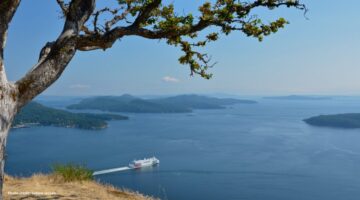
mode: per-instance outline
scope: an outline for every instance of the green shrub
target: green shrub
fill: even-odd
[[[93,175],[93,171],[87,168],[83,165],[69,163],[67,164],[54,164],[52,167],[53,173],[56,175],[60,176],[65,182],[80,181],[92,180],[93,178],[92,173]]]

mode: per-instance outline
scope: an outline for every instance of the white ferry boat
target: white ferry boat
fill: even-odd
[[[145,158],[141,160],[136,160],[132,161],[129,165],[130,168],[136,169],[144,167],[153,166],[159,164],[160,162],[156,157],[152,157],[150,158]]]

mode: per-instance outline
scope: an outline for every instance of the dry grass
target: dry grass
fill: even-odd
[[[36,174],[28,178],[20,178],[8,176],[5,176],[4,188],[3,192],[5,200],[39,200],[37,199],[45,200],[51,200],[55,199],[62,200],[110,200],[116,199],[125,200],[154,200],[154,198],[142,195],[136,192],[133,192],[116,188],[114,186],[101,184],[94,181],[85,181],[65,182],[62,177],[53,174],[49,175],[40,174]]]

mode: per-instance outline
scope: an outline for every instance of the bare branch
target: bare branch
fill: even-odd
[[[190,29],[185,30],[176,32],[170,31],[155,31],[143,28],[134,28],[133,25],[126,27],[117,27],[101,35],[94,34],[88,35],[90,34],[79,36],[77,44],[77,49],[82,51],[86,51],[100,49],[106,49],[111,47],[116,40],[121,38],[125,36],[130,36],[132,35],[139,36],[150,39],[164,39],[178,36],[196,32],[203,30],[211,24],[205,23],[204,21],[200,21],[199,23],[195,25]]]
[[[123,11],[120,15],[116,15],[110,20],[105,23],[105,29],[106,31],[110,31],[111,27],[117,23],[118,22],[127,18],[125,17],[129,14],[130,10],[130,6],[128,6],[126,10]]]
[[[99,30],[101,30],[98,26],[98,18],[102,13],[109,12],[113,14],[114,16],[118,11],[118,9],[111,9],[107,7],[106,7],[102,9],[97,11],[93,14],[94,16],[93,26],[94,32],[98,34],[99,32]]]
[[[18,107],[21,107],[47,88],[58,79],[68,64],[76,53],[76,39],[80,31],[84,24],[89,18],[93,11],[95,6],[95,0],[72,0],[70,3],[63,30],[61,34],[55,42],[47,43],[40,53],[39,62],[21,79],[15,83],[18,90]]]

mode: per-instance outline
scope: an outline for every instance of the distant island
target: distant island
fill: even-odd
[[[288,96],[276,96],[264,97],[262,98],[267,99],[284,100],[329,100],[333,99],[331,97],[327,97],[321,96],[322,97],[316,96],[310,96],[294,95],[290,95]]]
[[[21,109],[21,110],[16,116],[11,127],[16,128],[22,128],[34,126],[52,126],[72,128],[87,129],[95,130],[98,129],[102,129],[107,127],[107,121],[112,120],[125,120],[129,118],[121,115],[109,114],[101,114],[79,113],[74,113],[62,110],[52,108],[44,106],[36,102],[31,102]]]
[[[77,104],[70,105],[66,108],[70,109],[85,110],[96,110],[116,112],[143,113],[184,113],[191,112],[195,109],[224,109],[227,105],[242,104],[254,104],[258,102],[250,100],[244,100],[228,98],[219,98],[209,97],[197,95],[182,95],[171,97],[151,99],[143,99],[126,94],[121,96],[104,96],[87,98],[82,100]]]
[[[310,125],[317,126],[325,127],[344,128],[352,128],[350,129],[356,128],[360,128],[360,113],[346,113],[348,114],[343,114],[325,115],[321,115],[302,120]]]

